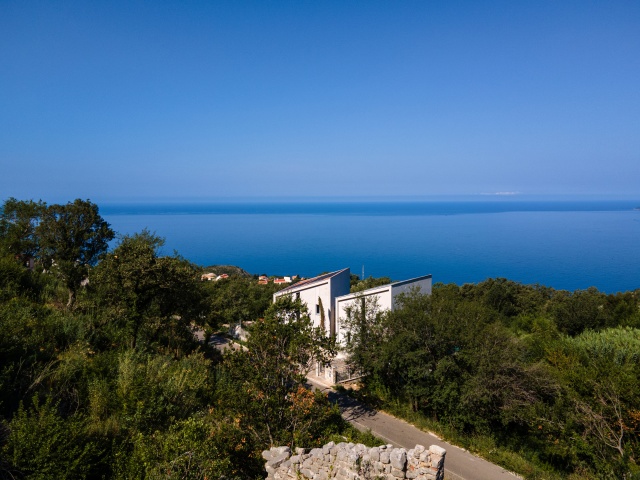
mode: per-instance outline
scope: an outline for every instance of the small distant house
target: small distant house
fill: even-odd
[[[260,279],[258,280],[258,284],[263,285],[269,284],[268,283],[268,279],[264,278],[266,279]]]
[[[211,281],[216,280],[217,276],[215,273],[206,273],[201,275],[201,281]]]

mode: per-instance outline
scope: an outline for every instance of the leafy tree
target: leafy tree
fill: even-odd
[[[42,215],[46,208],[46,204],[41,201],[35,202],[31,200],[27,201],[20,201],[12,197],[5,201],[1,208],[0,217],[0,249],[20,260],[24,264],[29,264],[38,254],[40,247],[39,237],[35,234]]]
[[[357,275],[351,275],[351,285],[350,289],[351,293],[355,293],[363,291],[367,289],[388,284],[393,281],[388,277],[383,277],[375,278],[371,276],[365,279],[359,280]]]
[[[229,278],[213,282],[203,282],[209,297],[211,327],[216,329],[219,325],[226,324],[232,325],[245,321],[251,321],[263,317],[265,312],[272,303],[272,294],[281,287],[272,283],[261,285],[254,279],[232,274]]]
[[[608,308],[608,303],[606,295],[594,288],[590,288],[586,290],[580,290],[573,292],[559,292],[553,299],[549,307],[554,317],[559,330],[570,335],[577,335],[586,329],[599,329],[612,324]]]
[[[123,342],[131,348],[156,345],[176,354],[192,350],[194,346],[193,335],[188,326],[193,322],[203,323],[206,312],[205,295],[202,284],[199,280],[198,270],[194,265],[179,257],[161,257],[158,252],[164,241],[159,237],[145,230],[141,233],[123,237],[118,245],[94,270],[91,277],[92,287],[96,292],[99,306],[104,309],[104,318],[110,318],[115,324],[114,334],[121,337],[112,339],[119,343]]]
[[[40,222],[36,229],[36,234],[40,240],[40,255],[46,268],[55,270],[62,278],[68,291],[68,298],[67,307],[71,307],[75,303],[76,294],[81,283],[88,275],[88,268],[95,265],[108,248],[108,242],[114,238],[114,233],[110,228],[108,223],[99,215],[98,206],[88,201],[77,199],[64,205],[52,205],[43,210]]]
[[[640,382],[640,330],[629,328],[614,328],[597,332],[586,331],[574,338],[566,337],[555,344],[555,348],[549,349],[548,358],[563,386],[563,411],[557,415],[557,408],[549,408],[543,418],[545,431],[563,445],[573,446],[576,462],[581,461],[596,467],[603,477],[621,478],[631,472],[640,473],[637,463],[640,452],[640,393],[637,387]]]
[[[9,425],[9,434],[6,445],[2,448],[2,453],[11,465],[10,470],[19,472],[19,476],[24,476],[30,479],[73,478],[92,478],[98,473],[93,470],[96,461],[102,454],[99,445],[89,439],[85,434],[81,417],[75,416],[65,419],[60,416],[49,400],[42,405],[36,397],[30,410],[21,407]]]
[[[157,430],[148,435],[138,434],[134,436],[125,454],[116,456],[114,477],[119,478],[141,478],[193,480],[201,480],[218,478],[237,479],[263,478],[264,468],[263,459],[257,455],[249,437],[232,422],[219,420],[210,414],[202,414],[172,423],[167,430]]]
[[[357,370],[365,374],[371,375],[375,373],[375,366],[380,347],[384,341],[383,320],[384,313],[380,309],[376,296],[356,296],[353,302],[346,307],[343,325],[347,332],[347,340],[345,349],[348,354],[350,364]]]
[[[230,384],[225,390],[224,402],[239,415],[241,423],[260,445],[266,446],[303,444],[308,445],[313,438],[318,438],[321,431],[336,412],[331,409],[326,398],[320,392],[316,395],[305,389],[306,375],[316,361],[325,362],[333,355],[332,340],[327,338],[319,328],[313,328],[305,307],[299,302],[286,297],[280,299],[267,311],[263,320],[256,322],[250,330],[251,334],[247,342],[247,350],[238,351],[227,356],[224,363],[226,380]]]

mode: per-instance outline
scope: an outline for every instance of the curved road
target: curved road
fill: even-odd
[[[327,393],[330,400],[338,405],[344,418],[358,428],[362,430],[369,430],[378,437],[397,447],[412,448],[417,444],[427,447],[434,444],[446,449],[445,466],[445,478],[452,480],[516,480],[520,477],[498,466],[472,454],[465,450],[443,441],[434,435],[423,431],[404,421],[387,414],[370,408],[343,394],[336,392],[326,385],[312,378],[308,378],[310,384],[315,388]]]

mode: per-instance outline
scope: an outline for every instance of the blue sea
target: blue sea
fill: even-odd
[[[167,239],[162,253],[171,254],[175,251],[199,265],[232,264],[256,274],[313,276],[323,272],[349,267],[354,274],[369,276],[387,276],[397,281],[432,273],[434,282],[457,283],[478,282],[491,277],[504,277],[527,284],[539,284],[567,290],[585,289],[592,286],[609,293],[640,289],[640,199],[613,200],[475,199],[384,200],[317,199],[313,200],[259,200],[198,202],[101,204],[101,213],[119,234],[131,234],[146,228]]]

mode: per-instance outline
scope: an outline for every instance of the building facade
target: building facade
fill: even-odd
[[[314,327],[320,327],[327,336],[335,336],[340,348],[338,355],[331,363],[324,365],[317,363],[315,375],[322,378],[329,383],[336,383],[356,378],[359,374],[350,370],[344,351],[350,335],[347,319],[350,310],[364,305],[373,306],[379,311],[394,310],[397,296],[415,290],[422,294],[432,294],[432,276],[428,275],[372,288],[356,293],[350,293],[350,269],[344,269],[301,281],[275,293],[272,298],[275,303],[279,297],[288,296],[299,300],[306,305]]]
[[[415,290],[422,294],[430,295],[432,291],[432,275],[426,275],[420,277],[371,288],[360,292],[351,293],[336,298],[334,309],[336,313],[336,322],[335,331],[336,339],[339,345],[344,348],[349,340],[349,331],[347,319],[350,311],[356,309],[360,311],[367,308],[375,309],[378,313],[389,310],[393,311],[396,306],[396,299],[399,295]]]
[[[335,335],[335,316],[334,307],[336,298],[348,294],[350,290],[350,272],[349,267],[341,270],[325,274],[312,278],[303,280],[275,293],[272,298],[274,302],[280,297],[288,295],[295,299],[299,299],[306,305],[314,327],[319,327],[324,331],[326,336]]]

